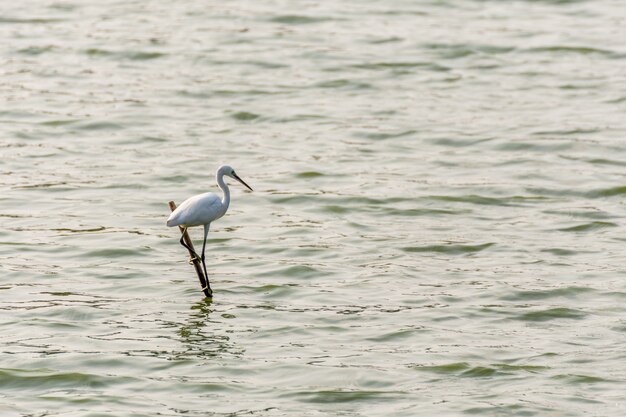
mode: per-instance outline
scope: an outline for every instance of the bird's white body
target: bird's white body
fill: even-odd
[[[228,202],[223,202],[216,194],[208,192],[191,197],[186,200],[172,212],[167,221],[167,227],[179,226],[190,227],[204,225],[220,218],[225,214],[228,208]]]

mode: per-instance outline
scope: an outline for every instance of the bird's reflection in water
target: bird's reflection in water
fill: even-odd
[[[242,354],[243,350],[237,348],[227,334],[231,326],[211,307],[212,301],[209,297],[191,306],[192,311],[186,323],[181,326],[179,332],[182,341],[185,347],[183,351],[177,353],[176,356],[179,359],[187,358],[191,356],[195,358],[213,358],[217,356],[231,355],[238,356]]]

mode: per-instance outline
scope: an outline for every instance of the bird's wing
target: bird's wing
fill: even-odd
[[[207,224],[221,216],[222,204],[221,199],[213,193],[205,193],[191,197],[183,202],[169,217],[167,221],[167,226],[175,226],[179,225],[190,226],[195,226]]]

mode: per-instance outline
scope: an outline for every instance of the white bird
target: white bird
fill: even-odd
[[[230,193],[229,188],[224,181],[224,175],[237,180],[252,191],[252,188],[241,179],[235,172],[233,168],[227,165],[224,165],[219,167],[216,173],[216,180],[219,187],[223,192],[224,196],[221,200],[215,193],[205,193],[193,196],[186,200],[171,213],[167,220],[167,227],[182,226],[184,229],[182,234],[189,227],[204,225],[204,237],[202,250],[202,254],[199,258],[197,253],[184,243],[183,236],[180,240],[180,243],[202,261],[205,276],[207,280],[208,291],[211,292],[205,262],[205,249],[207,237],[211,222],[220,218],[227,212],[230,202]]]

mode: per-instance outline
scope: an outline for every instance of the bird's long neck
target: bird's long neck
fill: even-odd
[[[218,174],[216,178],[218,186],[222,190],[224,195],[223,194],[222,203],[224,208],[227,209],[229,205],[230,201],[230,193],[228,185],[226,184],[224,180],[224,176]]]

